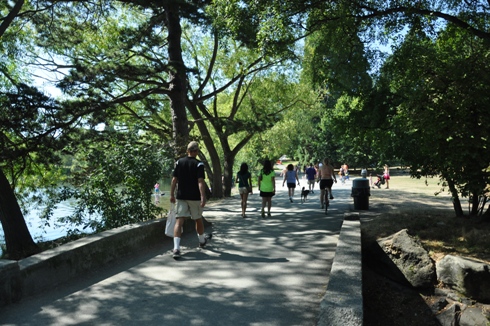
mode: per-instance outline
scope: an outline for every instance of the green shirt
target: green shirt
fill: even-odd
[[[274,187],[272,179],[275,177],[275,173],[276,172],[272,171],[268,174],[264,174],[264,173],[265,172],[261,171],[261,177],[260,188],[259,190],[263,192],[272,192],[274,191]]]

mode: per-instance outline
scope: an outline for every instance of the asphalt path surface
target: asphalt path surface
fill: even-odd
[[[260,216],[261,199],[256,191],[249,198],[247,218],[241,218],[240,201],[239,196],[206,205],[204,217],[213,224],[205,230],[214,235],[204,250],[199,248],[196,233],[183,234],[181,245],[182,257],[177,260],[172,259],[173,240],[165,237],[159,245],[122,259],[118,263],[82,276],[69,283],[38,296],[24,299],[19,303],[0,308],[0,325],[234,325],[315,325],[319,314],[320,302],[325,292],[343,218],[343,213],[352,208],[351,183],[333,185],[334,197],[327,215],[320,208],[318,182],[314,194],[310,194],[306,203],[300,203],[300,188],[306,185],[306,180],[301,178],[301,187],[296,188],[294,202],[290,204],[286,187],[282,187],[282,178],[276,177],[277,193],[272,200],[272,216],[264,219]]]

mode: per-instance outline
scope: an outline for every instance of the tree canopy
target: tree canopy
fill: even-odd
[[[488,152],[489,121],[485,112],[488,94],[489,4],[485,1],[278,1],[274,0],[158,1],[143,0],[51,1],[25,1],[0,3],[0,149],[0,216],[10,257],[19,258],[37,251],[23,220],[18,200],[22,203],[21,187],[39,185],[61,198],[78,198],[79,208],[72,221],[101,230],[119,225],[114,219],[116,198],[124,197],[125,223],[151,218],[156,212],[145,189],[151,187],[152,179],[169,171],[173,160],[184,153],[186,142],[192,138],[204,143],[203,160],[214,197],[231,195],[233,174],[238,162],[247,160],[253,166],[265,158],[273,159],[283,154],[294,157],[304,164],[329,156],[338,164],[346,162],[363,167],[377,167],[383,163],[408,165],[414,177],[438,176],[453,195],[456,214],[463,215],[460,198],[469,198],[472,215],[482,214],[486,203],[489,159]],[[81,215],[85,209],[101,212],[105,223],[84,220]],[[62,95],[57,96],[39,88],[39,80],[55,86]],[[57,189],[60,182],[68,183],[68,188]],[[66,161],[73,170],[66,173]],[[145,167],[135,171],[145,161]]]

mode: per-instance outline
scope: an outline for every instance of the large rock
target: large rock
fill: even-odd
[[[472,259],[450,255],[447,255],[436,264],[437,275],[437,279],[441,282],[469,297],[481,302],[486,303],[490,303],[490,265]]]
[[[487,326],[490,324],[490,320],[488,320],[488,311],[489,305],[484,305],[473,300],[465,297],[454,290],[442,287],[437,287],[434,292],[436,299],[431,306],[432,310],[441,326]]]
[[[408,282],[415,288],[429,288],[433,287],[436,278],[436,274],[434,264],[428,253],[417,239],[409,235],[406,229],[389,236],[378,240],[378,244],[389,257],[405,277]]]
[[[466,309],[462,310],[460,315],[459,322],[459,326],[486,326],[489,324],[489,320],[485,317],[482,311],[482,309],[475,307],[467,307]]]
[[[439,322],[442,326],[457,326],[458,324],[458,316],[460,312],[460,307],[457,303],[452,303],[446,308],[437,315],[436,317]]]

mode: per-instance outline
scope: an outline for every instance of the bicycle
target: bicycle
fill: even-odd
[[[329,191],[329,188],[325,187],[324,192],[324,199],[325,213],[327,216],[328,210],[330,199],[333,199],[333,197],[330,197],[331,195]],[[338,180],[334,179],[335,183],[337,183],[337,181]]]
[[[327,215],[329,204],[329,193],[327,189],[325,187],[324,192],[324,198],[325,214]]]

